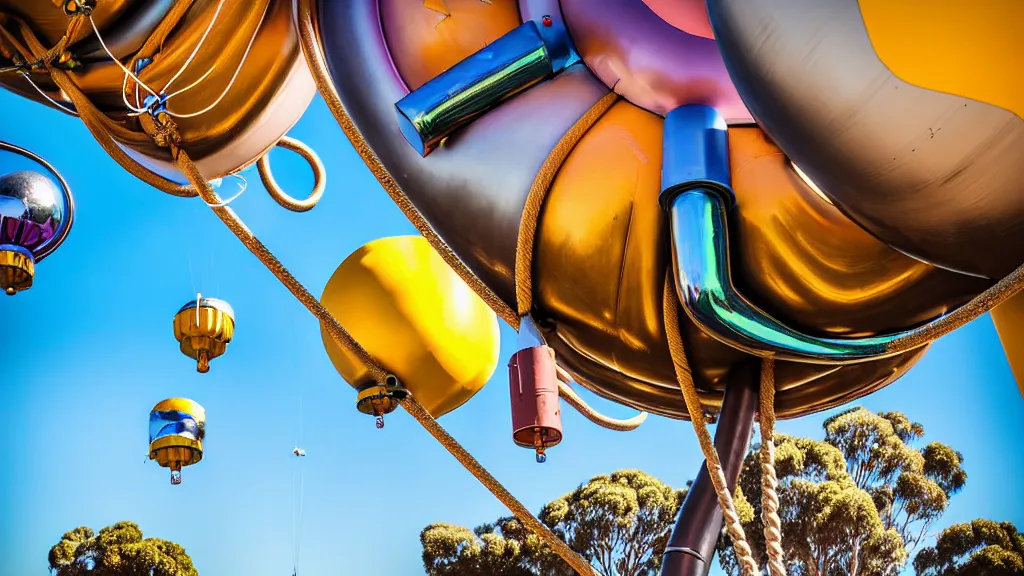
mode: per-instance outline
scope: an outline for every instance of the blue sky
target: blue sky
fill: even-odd
[[[406,575],[423,573],[417,534],[429,522],[443,521],[475,526],[508,512],[405,413],[394,413],[383,431],[354,409],[355,392],[337,375],[324,352],[317,323],[198,199],[176,199],[145,186],[110,160],[78,121],[7,93],[0,93],[0,138],[42,154],[61,170],[76,194],[77,220],[66,244],[37,268],[36,287],[13,298],[0,298],[0,421],[7,423],[0,435],[0,575],[44,576],[48,551],[64,532],[82,524],[97,529],[120,520],[136,520],[147,535],[173,540],[185,546],[203,575],[290,576],[295,541],[300,542],[300,574]],[[969,478],[965,491],[954,499],[940,526],[980,517],[1024,523],[1024,500],[1006,496],[1019,491],[1024,472],[1024,406],[988,315],[940,341],[905,378],[859,403],[873,410],[901,410],[925,425],[927,438],[950,444],[964,453]],[[597,428],[569,409],[563,412],[566,438],[543,465],[511,442],[505,363],[515,347],[515,333],[502,323],[502,354],[498,372],[477,396],[440,422],[533,511],[592,476],[627,467],[640,468],[677,487],[694,476],[702,460],[690,423],[653,417],[636,432],[620,433]],[[379,237],[415,233],[351,148],[319,97],[291,133],[316,148],[329,170],[326,196],[318,207],[304,215],[287,212],[268,199],[254,173],[248,191],[232,205],[248,224],[317,296],[338,264],[361,244]],[[209,411],[205,460],[184,471],[184,484],[171,487],[166,470],[146,461],[148,411],[157,401],[174,395],[194,398]],[[236,339],[208,375],[200,375],[178,350],[171,331],[172,314],[198,292],[230,301],[238,317]],[[286,151],[272,154],[278,181],[291,190],[307,190],[312,180],[301,161]],[[780,432],[820,438],[823,414],[780,423]],[[633,411],[580,392],[607,413],[624,418]],[[301,468],[304,479],[301,531],[292,531]],[[0,158],[0,172],[31,167],[7,154]],[[309,455],[299,462],[290,453],[298,441]]]

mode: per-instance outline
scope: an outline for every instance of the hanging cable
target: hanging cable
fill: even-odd
[[[78,117],[80,115],[74,110],[69,108],[51,97],[36,84],[35,83],[27,72],[21,70],[21,74],[35,90],[49,102],[62,111],[72,116]]]
[[[218,18],[221,10],[224,4],[224,0],[220,0],[216,9],[207,27],[189,56],[172,78],[162,88],[161,93],[165,94],[169,88],[186,70],[195,58],[208,36]]]
[[[187,114],[181,114],[166,110],[167,114],[175,118],[184,119],[195,117],[207,113],[219,104],[232,88],[234,83],[246,61],[255,40],[258,35],[263,22],[269,9],[269,3],[264,8],[259,22],[255,28],[252,35],[235,71],[225,88],[214,102],[200,111]]]

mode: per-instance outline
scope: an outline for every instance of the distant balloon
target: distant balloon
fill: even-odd
[[[322,303],[349,331],[356,340],[412,393],[430,414],[437,418],[459,407],[483,387],[496,369],[499,355],[499,330],[496,316],[421,236],[401,236],[375,240],[358,249],[341,264],[329,281],[322,296]],[[395,408],[392,398],[367,376],[367,368],[338,346],[327,332],[322,330],[324,346],[336,369],[349,384],[360,391],[359,406],[362,411],[379,416]]]
[[[206,373],[210,370],[210,361],[222,355],[233,338],[235,322],[233,309],[226,301],[212,298],[204,298],[200,295],[195,299],[185,304],[174,317],[173,325],[175,338],[180,344],[181,353],[197,361],[197,372]]]
[[[205,435],[206,412],[204,408],[193,400],[182,398],[172,398],[159,402],[150,413],[149,426],[149,459],[156,461],[160,466],[171,469],[171,484],[181,484],[181,469],[199,462],[203,456],[203,442]]]
[[[51,166],[34,154],[15,146],[0,142],[0,149],[20,154],[38,162],[51,171],[59,180],[60,188],[51,179],[41,173],[33,171],[21,171],[0,175],[0,288],[9,296],[28,289],[33,285],[35,265],[59,247],[65,239],[72,225],[74,206],[70,191],[65,183]]]

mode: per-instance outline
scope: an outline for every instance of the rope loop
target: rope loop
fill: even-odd
[[[313,189],[305,200],[297,200],[283,191],[275,180],[271,168],[268,152],[259,158],[257,165],[260,177],[268,193],[279,205],[293,212],[305,212],[311,210],[321,199],[325,189],[326,181],[326,173],[324,165],[317,154],[308,146],[297,139],[285,136],[278,142],[276,146],[295,152],[306,160],[313,172],[314,180]]]

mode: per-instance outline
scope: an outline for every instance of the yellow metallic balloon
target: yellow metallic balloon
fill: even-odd
[[[990,311],[999,336],[1022,395],[1024,395],[1024,293],[1019,293],[1006,302]]]
[[[159,402],[150,412],[149,433],[149,458],[156,461],[160,466],[171,469],[171,484],[181,483],[181,469],[199,462],[203,456],[203,441],[205,437],[206,410],[194,400],[183,398],[171,398]]]
[[[321,298],[322,303],[350,332],[355,339],[414,395],[430,414],[438,418],[462,405],[485,385],[497,367],[499,352],[499,330],[496,315],[435,251],[424,238],[417,236],[399,236],[376,240],[365,245],[346,258],[330,279]],[[366,366],[338,346],[327,332],[321,330],[325,348],[339,374],[360,392],[360,401],[379,404],[362,410],[379,416],[395,407],[376,398],[379,384],[369,378]]]
[[[180,349],[183,354],[197,361],[197,372],[204,373],[209,372],[211,360],[222,355],[233,338],[235,323],[233,310],[227,302],[217,299],[200,297],[186,304],[178,311],[173,320],[174,337],[180,344]]]

